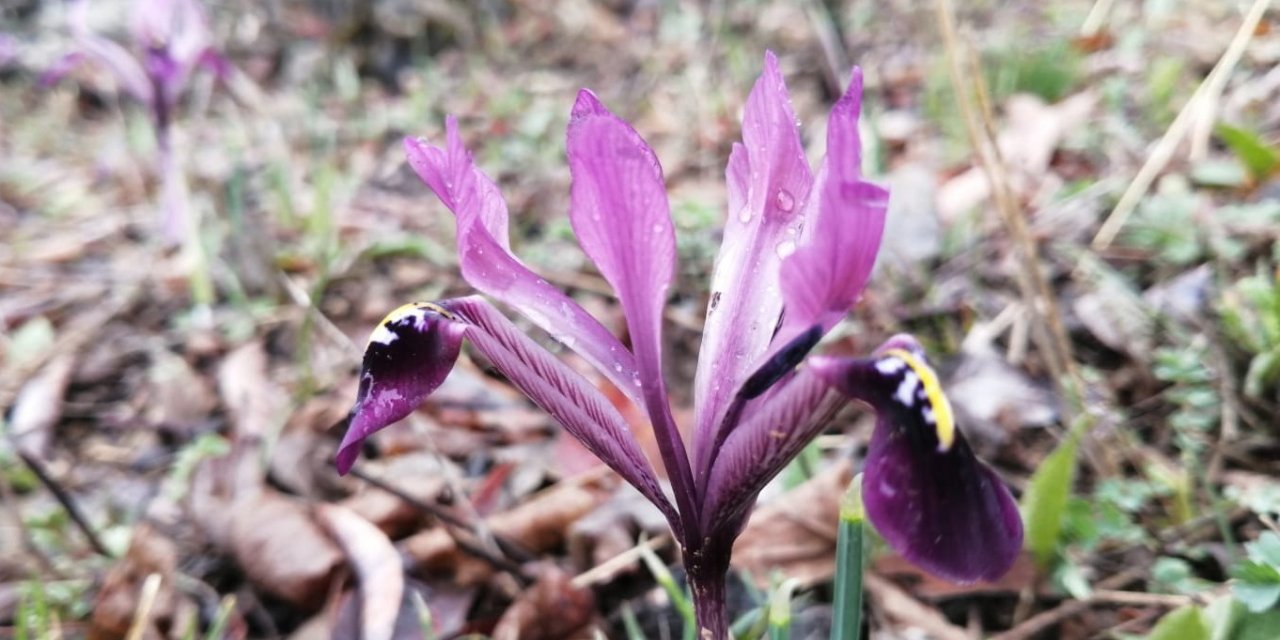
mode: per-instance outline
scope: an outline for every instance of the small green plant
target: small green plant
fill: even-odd
[[[1225,330],[1235,343],[1251,355],[1250,363],[1245,379],[1244,389],[1246,394],[1253,397],[1260,397],[1268,387],[1274,388],[1280,380],[1280,282],[1272,271],[1262,264],[1256,274],[1239,280],[1224,293],[1219,309]]]

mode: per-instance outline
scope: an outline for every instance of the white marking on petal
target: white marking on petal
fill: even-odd
[[[369,340],[372,343],[376,343],[384,345],[389,345],[398,339],[398,335],[389,329],[386,324],[380,324],[374,330]]]
[[[904,376],[897,389],[894,397],[901,404],[907,407],[916,406],[913,397],[919,384],[919,376],[913,371],[908,371]]]
[[[878,361],[875,366],[878,372],[885,375],[892,375],[897,373],[907,366],[903,360],[896,358],[885,358]]]
[[[935,417],[934,412],[931,406],[926,406],[922,411],[922,415],[925,421],[929,424],[935,424]]]

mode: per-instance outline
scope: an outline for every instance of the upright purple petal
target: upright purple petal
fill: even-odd
[[[447,143],[444,148],[432,146],[420,139],[406,138],[405,147],[409,163],[419,176],[454,214],[457,222],[457,247],[462,275],[475,288],[515,308],[537,325],[590,362],[608,379],[637,403],[641,403],[640,380],[633,355],[601,324],[561,291],[531,271],[511,253],[508,242],[508,211],[497,185],[475,166],[458,133],[456,120],[449,118],[446,123]]]
[[[711,283],[711,299],[706,319],[695,384],[696,422],[696,461],[703,480],[708,469],[718,425],[739,386],[764,359],[784,306],[778,273],[783,259],[799,237],[803,224],[802,213],[810,196],[813,180],[796,127],[796,118],[774,54],[767,53],[764,71],[750,94],[744,111],[742,146],[735,145],[726,172],[730,206],[723,241]]]
[[[817,187],[817,204],[812,217],[807,219],[799,246],[781,266],[781,286],[785,303],[784,326],[778,337],[783,341],[816,325],[825,333],[840,320],[857,300],[871,273],[882,238],[888,194],[884,189],[861,180],[861,147],[858,126],[862,87],[862,72],[855,67],[849,89],[832,109],[827,130],[827,154]]]
[[[623,308],[643,389],[642,393],[665,463],[687,516],[693,515],[693,483],[684,443],[670,411],[661,364],[662,314],[675,264],[675,239],[661,167],[651,148],[629,124],[611,114],[590,91],[582,90],[575,104],[567,134],[567,150],[572,178],[570,218],[579,243],[617,293]]]
[[[866,359],[811,358],[815,373],[841,391],[871,404],[877,411],[877,424],[864,465],[863,497],[868,516],[887,543],[908,560],[941,577],[960,583],[999,579],[1016,560],[1022,545],[1023,529],[1015,501],[994,471],[978,460],[959,431],[954,429],[950,408],[917,342],[905,336],[898,336],[877,351],[877,357]]]

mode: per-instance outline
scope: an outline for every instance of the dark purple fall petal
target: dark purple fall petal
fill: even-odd
[[[764,70],[748,97],[743,117],[743,144],[734,146],[726,172],[729,206],[723,241],[716,263],[695,382],[695,463],[704,481],[710,462],[719,424],[740,385],[762,364],[782,313],[783,301],[778,272],[784,257],[795,248],[803,221],[802,216],[814,181],[799,136],[794,112],[775,55],[767,53]]]
[[[357,399],[351,415],[351,422],[339,448],[336,462],[339,472],[344,474],[351,468],[359,454],[362,442],[372,434],[410,414],[443,382],[455,364],[466,328],[437,305],[423,303],[406,305],[388,315],[373,332],[364,355]]]
[[[954,445],[944,453],[919,442],[899,426],[879,418],[864,466],[863,497],[868,516],[886,542],[906,559],[937,576],[959,583],[998,579],[1009,570],[1022,548],[1023,527],[1015,501],[994,471],[976,458],[963,437],[958,436]]]
[[[451,117],[446,122],[446,147],[437,147],[415,138],[406,138],[404,143],[410,166],[453,213],[457,221],[457,248],[462,276],[476,289],[514,307],[539,327],[581,355],[615,385],[638,403],[642,403],[640,389],[635,383],[639,376],[633,355],[601,324],[561,291],[531,271],[511,253],[508,242],[508,213],[506,204],[497,187],[474,163],[459,135],[456,120]]]
[[[1008,490],[992,470],[976,458],[960,431],[955,429],[949,405],[918,343],[908,336],[896,336],[876,351],[876,357],[860,359],[816,357],[809,360],[815,374],[842,393],[870,404],[879,415],[864,467],[863,497],[869,518],[889,545],[913,563],[941,577],[960,583],[998,579],[1013,564],[1022,546],[1023,529],[1017,506]]]

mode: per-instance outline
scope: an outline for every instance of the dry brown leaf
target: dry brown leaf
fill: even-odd
[[[152,575],[158,576],[159,588],[149,605],[149,618],[144,637],[149,638],[168,637],[169,632],[185,629],[195,612],[192,604],[179,596],[176,590],[176,569],[178,562],[178,551],[174,543],[145,522],[134,527],[130,545],[123,558],[108,572],[98,593],[90,619],[89,639],[105,639],[124,638],[140,609],[144,608],[141,602],[144,582]]]
[[[591,623],[595,615],[595,604],[593,594],[588,589],[578,589],[572,586],[570,576],[565,572],[551,565],[540,565],[537,580],[531,588],[524,590],[502,616],[492,634],[493,640],[559,640],[570,637]]]
[[[40,459],[46,459],[51,441],[53,429],[62,415],[63,399],[75,362],[75,355],[65,354],[56,357],[41,368],[39,372],[22,386],[15,401],[10,420],[9,428],[15,447],[28,454]]]
[[[261,341],[252,341],[240,346],[227,355],[218,371],[218,388],[224,404],[231,416],[231,421],[238,436],[264,438],[282,424],[283,404],[288,395],[268,376],[268,359]]]
[[[264,491],[255,496],[237,501],[232,509],[229,531],[231,550],[237,562],[251,582],[263,590],[305,611],[314,611],[322,605],[343,564],[342,552],[314,521],[307,506],[301,502],[269,491]]]
[[[509,510],[487,518],[486,523],[493,534],[501,536],[534,553],[546,552],[559,545],[572,524],[606,500],[612,491],[599,486],[563,482],[534,496],[529,500]],[[451,573],[459,585],[474,585],[482,583],[492,574],[492,567],[486,562],[470,556],[458,549],[452,535],[443,528],[438,527],[419,533],[400,542],[404,554],[413,564],[426,571]]]
[[[208,418],[217,405],[217,399],[209,379],[195,371],[185,359],[158,345],[150,354],[151,365],[148,370],[145,412],[148,423],[181,431],[189,431]]]
[[[359,580],[360,608],[360,636],[362,640],[393,640],[405,589],[403,568],[400,557],[390,540],[378,528],[349,509],[333,505],[320,505],[315,509],[318,519],[339,543],[346,554]]]
[[[779,499],[764,505],[753,513],[745,529],[736,542],[733,551],[733,566],[748,572],[766,587],[769,576],[778,571],[806,586],[826,581],[834,574],[834,562],[840,499],[852,478],[852,464],[843,458],[836,463]]]
[[[1079,128],[1093,112],[1098,100],[1097,92],[1087,91],[1075,95],[1053,105],[1046,105],[1039,98],[1024,94],[1012,96],[1005,105],[1005,120],[997,142],[1016,191],[1028,194],[1045,176],[1054,152],[1066,134]],[[983,169],[975,166],[948,180],[937,192],[938,210],[943,221],[951,221],[987,200],[990,195],[990,185]]]

